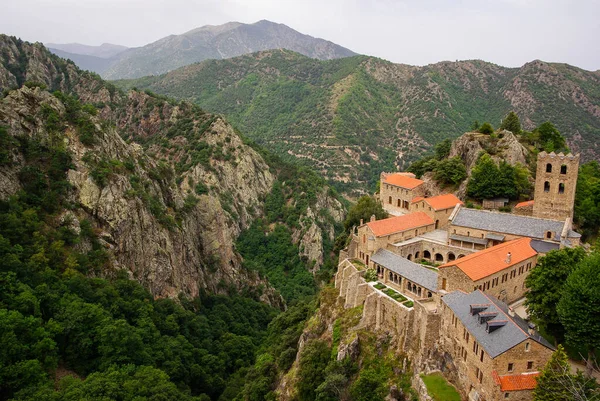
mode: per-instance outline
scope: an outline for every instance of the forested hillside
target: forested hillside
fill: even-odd
[[[287,164],[242,137],[221,117],[205,112],[195,105],[137,91],[126,93],[48,52],[43,46],[0,35],[0,333],[0,399],[46,400],[107,399],[235,399],[242,390],[258,350],[284,340],[293,353],[319,283],[331,274],[333,242],[346,212],[336,193],[310,171]],[[275,329],[267,327],[274,317],[291,305],[296,306],[278,318]],[[259,251],[267,249],[271,258]]]
[[[394,64],[380,59],[362,56],[328,61],[313,60],[293,52],[282,50],[262,52],[227,60],[209,61],[184,67],[164,75],[116,83],[122,87],[148,88],[156,92],[193,101],[210,111],[224,114],[239,129],[256,141],[285,158],[299,160],[317,169],[344,191],[374,189],[380,171],[404,167],[445,138],[453,138],[470,129],[475,121],[489,121],[495,128],[509,111],[514,110],[521,118],[525,129],[530,130],[545,121],[551,120],[567,138],[571,149],[582,153],[585,160],[598,157],[597,139],[600,135],[600,75],[567,65],[533,61],[519,68],[507,68],[482,61],[443,62],[422,67]]]

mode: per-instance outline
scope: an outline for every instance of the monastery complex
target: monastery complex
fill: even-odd
[[[461,200],[451,194],[429,197],[423,182],[410,173],[381,173],[379,200],[391,217],[377,221],[374,217],[354,228],[349,246],[340,253],[340,262],[334,283],[347,309],[363,305],[362,325],[373,329],[387,331],[398,339],[400,351],[407,354],[418,372],[440,371],[470,401],[509,400],[531,400],[537,377],[555,349],[527,321],[522,302],[526,293],[525,279],[541,255],[555,249],[578,246],[581,236],[573,230],[572,221],[579,156],[541,152],[538,156],[534,200],[518,204],[512,214],[466,208]],[[378,280],[368,282],[365,277],[372,268]]]

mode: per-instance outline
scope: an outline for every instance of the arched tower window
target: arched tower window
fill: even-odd
[[[544,184],[544,192],[549,192],[550,190],[550,184],[547,180]]]
[[[552,165],[551,163],[547,163],[546,167],[546,171],[547,173],[551,173],[552,171]]]
[[[564,183],[559,183],[558,189],[558,193],[561,194],[563,194],[565,191],[565,187]]]
[[[566,165],[562,165],[561,167],[560,174],[567,174],[567,167]]]

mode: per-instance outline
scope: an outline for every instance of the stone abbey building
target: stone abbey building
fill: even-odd
[[[510,305],[524,298],[526,292],[525,279],[537,262],[538,257],[554,249],[579,246],[581,236],[573,230],[572,220],[579,156],[541,152],[538,156],[537,175],[534,200],[519,205],[513,214],[465,208],[460,200],[451,194],[426,198],[422,181],[408,173],[381,174],[380,202],[393,217],[380,220],[373,218],[353,229],[349,246],[340,253],[340,264],[334,281],[346,308],[363,306],[362,325],[377,330],[383,330],[396,337],[401,352],[408,354],[417,372],[439,370],[459,389],[465,399],[472,401],[511,400],[531,400],[537,377],[554,350]],[[377,273],[377,282],[367,282],[364,277],[368,268]]]

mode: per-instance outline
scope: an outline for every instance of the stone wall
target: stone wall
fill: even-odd
[[[425,361],[433,357],[431,350],[435,349],[435,344],[439,338],[439,334],[441,317],[437,303],[432,300],[414,300],[413,308],[408,308],[372,287],[363,279],[363,274],[350,260],[342,260],[335,277],[335,286],[339,291],[339,295],[346,309],[362,305],[363,313],[360,324],[363,327],[373,330],[387,332],[398,340],[398,352],[407,354],[413,362],[415,369],[426,363]]]

